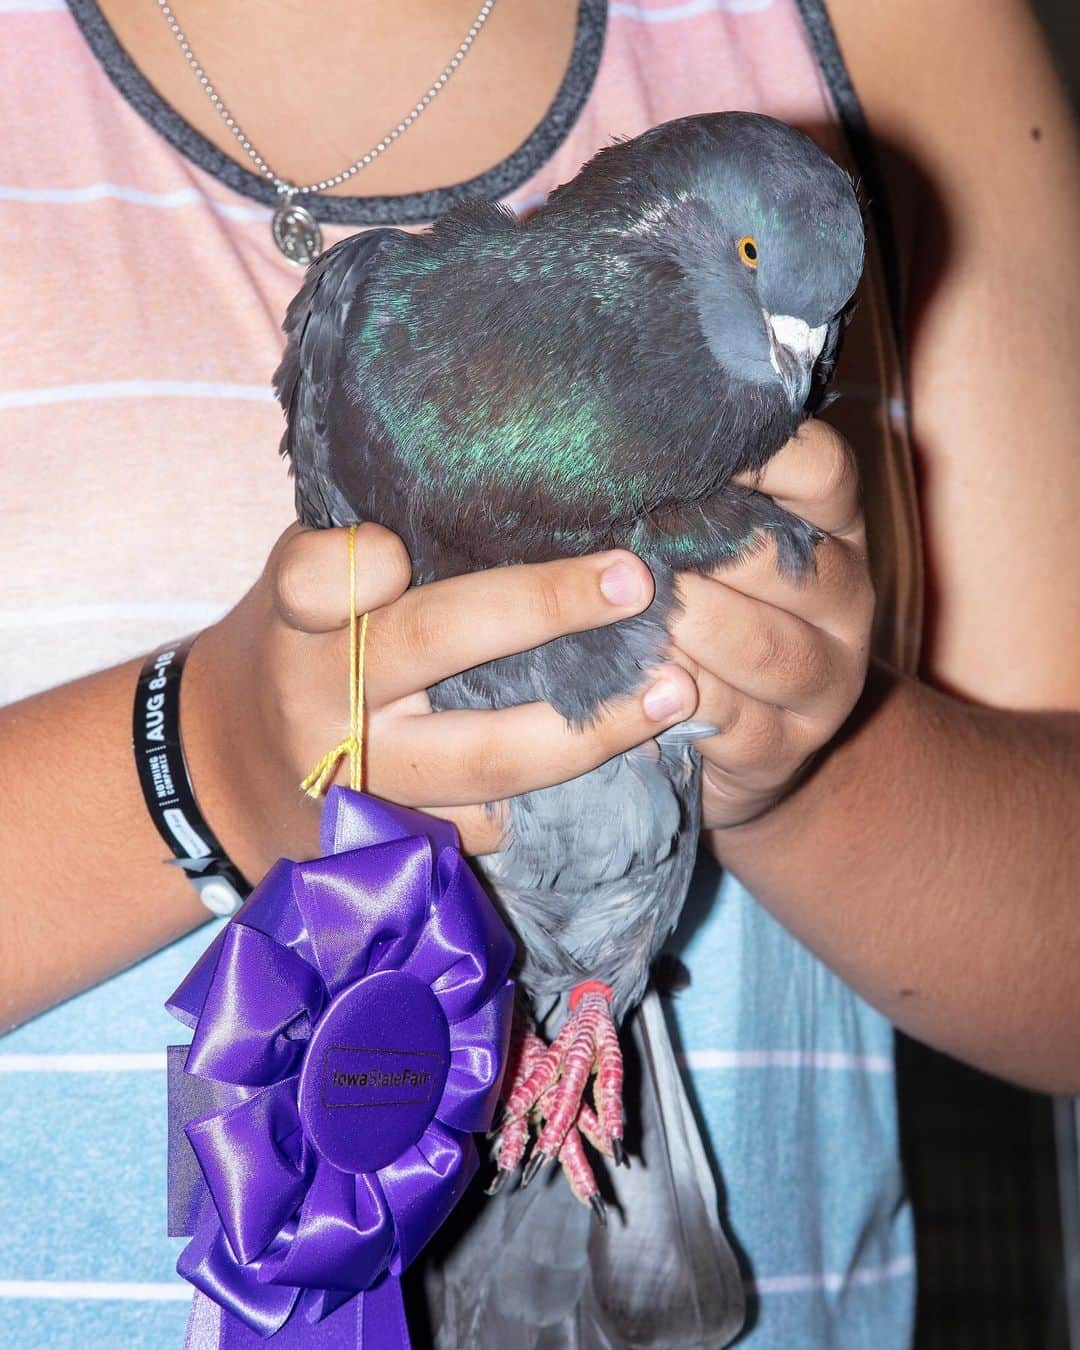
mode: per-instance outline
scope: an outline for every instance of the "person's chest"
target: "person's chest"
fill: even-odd
[[[234,603],[258,573],[275,538],[293,517],[292,487],[277,450],[283,424],[270,384],[283,344],[279,325],[302,274],[278,254],[269,229],[270,209],[230,190],[167,143],[113,88],[66,11],[6,16],[6,32],[25,59],[5,62],[0,104],[9,133],[0,152],[0,232],[18,243],[5,268],[5,309],[12,320],[0,330],[0,471],[3,475],[0,589],[0,702],[143,651],[156,641],[200,627]],[[751,105],[803,123],[824,117],[813,66],[790,27],[746,29],[717,21],[626,26],[620,5],[609,18],[602,61],[576,121],[548,159],[510,197],[517,209],[528,209],[616,133],[632,135],[665,118],[713,107]],[[880,316],[863,308],[864,338],[849,343],[841,370],[852,427],[874,453],[883,394]],[[352,231],[349,225],[324,229],[327,246]]]
[[[323,0],[315,7],[265,0],[256,7],[217,0],[176,0],[167,18],[152,0],[99,0],[101,10],[135,65],[173,109],[212,144],[248,168],[250,161],[189,63],[170,25],[174,23],[228,112],[278,175],[298,184],[331,178],[377,145],[428,94],[419,114],[387,154],[377,156],[355,177],[328,190],[338,196],[410,193],[472,179],[514,152],[544,118],[564,78],[574,43],[580,0],[397,0],[391,5],[356,4],[354,0]]]
[[[24,14],[5,19],[5,34],[23,46],[27,60],[4,62],[0,107],[9,131],[0,152],[0,235],[11,245],[4,263],[4,324],[0,332],[0,645],[0,702],[144,650],[157,640],[203,626],[235,601],[257,574],[273,541],[292,516],[291,485],[276,450],[283,423],[269,384],[281,345],[279,324],[300,276],[275,253],[262,207],[244,203],[175,153],[118,96],[88,53],[67,13]]]

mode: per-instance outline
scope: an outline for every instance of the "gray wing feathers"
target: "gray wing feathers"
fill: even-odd
[[[378,229],[349,237],[319,256],[308,270],[304,284],[288,308],[284,325],[287,341],[282,360],[274,376],[274,389],[288,419],[280,451],[290,458],[296,484],[297,517],[305,524],[318,528],[354,522],[355,514],[334,481],[333,466],[335,451],[331,431],[331,399],[347,397],[337,366],[343,354],[343,337],[350,310],[388,241],[409,238],[400,230]]]
[[[741,1329],[745,1314],[745,1295],[738,1263],[720,1225],[718,1192],[676,1059],[659,997],[650,989],[635,1016],[631,1030],[641,1069],[642,1161],[629,1171],[615,1169],[619,1203],[635,1213],[635,1225],[625,1231],[638,1247],[617,1253],[607,1283],[609,1303],[623,1307],[629,1346],[687,1347],[715,1350],[728,1344]],[[659,1186],[655,1174],[658,1170],[664,1175]],[[668,1202],[662,1206],[656,1202],[660,1195]]]
[[[630,1100],[631,1118],[641,1129],[630,1170],[606,1168],[609,1226],[599,1227],[553,1168],[527,1190],[505,1189],[492,1199],[481,1199],[475,1221],[444,1262],[427,1273],[437,1350],[691,1350],[721,1350],[741,1329],[746,1305],[738,1265],[721,1229],[716,1188],[681,1079],[658,996],[649,990],[624,1037],[628,1067],[637,1077],[639,1101]]]
[[[699,757],[686,745],[651,744],[615,758],[574,780],[509,800],[510,847],[478,861],[520,943],[523,960],[521,977],[541,1021],[548,1016],[548,1001],[560,998],[583,978],[600,978],[612,988],[617,1021],[642,996],[651,964],[678,919],[689,883],[698,837],[697,789]]]

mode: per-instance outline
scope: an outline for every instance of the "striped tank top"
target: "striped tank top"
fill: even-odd
[[[0,0],[0,235],[5,245],[0,376],[0,703],[127,658],[217,619],[250,584],[292,512],[292,490],[275,452],[282,425],[268,385],[281,348],[280,322],[299,277],[277,253],[268,230],[272,189],[209,145],[142,80],[91,0]],[[702,861],[675,945],[692,977],[672,1011],[688,1080],[715,1161],[727,1225],[743,1258],[752,1311],[742,1344],[757,1350],[898,1350],[910,1344],[914,1297],[912,1231],[898,1159],[891,1029],[764,911],[738,883]],[[876,207],[870,265],[838,375],[843,397],[829,412],[861,453],[880,612],[877,651],[909,671],[917,657],[921,592],[902,378],[897,356],[894,262],[857,103],[819,0],[583,0],[567,75],[544,120],[514,154],[468,184],[395,198],[322,198],[318,210],[328,245],[365,224],[426,222],[464,194],[483,193],[526,211],[605,143],[678,115],[733,107],[765,112],[806,128],[864,179]],[[165,1347],[181,1345],[190,1291],[173,1272],[181,1242],[165,1237],[165,1045],[178,1036],[161,1005],[214,934],[208,927],[0,1040],[0,1347]]]

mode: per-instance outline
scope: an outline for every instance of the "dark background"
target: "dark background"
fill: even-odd
[[[1080,105],[1080,3],[1076,0],[1034,0],[1033,7],[1043,24],[1063,78],[1072,95],[1074,106]]]

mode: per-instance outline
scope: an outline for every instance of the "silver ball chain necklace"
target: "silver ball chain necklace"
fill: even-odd
[[[315,217],[295,198],[314,193],[322,193],[345,182],[371,164],[411,127],[428,108],[459,68],[494,8],[496,0],[485,0],[471,26],[450,60],[419,100],[379,142],[344,169],[327,179],[304,185],[293,183],[273,170],[232,115],[199,62],[168,0],[155,0],[191,69],[216,110],[255,168],[274,185],[280,197],[272,218],[273,239],[280,251],[291,263],[306,267],[322,250],[322,234]]]

